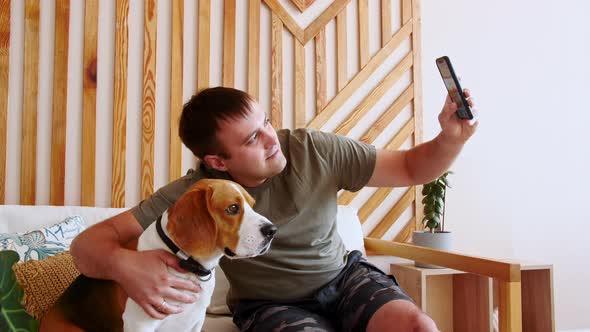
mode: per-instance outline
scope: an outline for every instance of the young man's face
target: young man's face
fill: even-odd
[[[286,160],[282,152],[276,133],[269,120],[266,113],[262,111],[258,103],[252,102],[251,109],[245,118],[230,119],[219,123],[219,129],[217,133],[217,139],[228,158],[224,158],[218,155],[212,156],[205,156],[205,159],[210,166],[221,171],[226,171],[240,184],[247,187],[254,187],[260,185],[267,179],[280,173],[286,165]]]

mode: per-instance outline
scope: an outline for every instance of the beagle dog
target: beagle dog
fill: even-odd
[[[70,323],[85,331],[200,331],[204,322],[206,310],[210,302],[215,283],[215,274],[214,269],[223,255],[231,259],[259,256],[267,252],[277,228],[266,218],[252,210],[255,200],[238,184],[227,180],[203,179],[193,185],[155,222],[146,229],[138,239],[137,250],[163,249],[172,252],[182,259],[180,264],[188,273],[179,273],[176,269],[168,268],[170,273],[198,282],[202,290],[197,301],[191,304],[180,304],[163,298],[162,305],[174,305],[183,306],[183,312],[167,316],[162,320],[153,319],[135,302],[125,294],[121,287],[111,281],[94,279],[82,276],[75,280],[41,322],[40,331],[62,330]]]

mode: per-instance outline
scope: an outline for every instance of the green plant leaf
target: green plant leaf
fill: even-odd
[[[422,195],[426,196],[427,194],[428,196],[431,191],[431,186],[429,184],[425,184],[423,187],[422,191]]]
[[[23,292],[17,283],[13,272],[12,267],[19,259],[18,253],[9,250],[0,252],[0,331],[14,332],[19,331],[38,331],[38,323],[34,318],[27,314],[21,304]]]

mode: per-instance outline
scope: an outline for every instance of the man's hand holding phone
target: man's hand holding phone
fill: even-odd
[[[447,96],[441,112],[438,117],[439,122],[442,130],[441,135],[445,142],[456,144],[464,144],[475,132],[478,126],[477,115],[477,111],[475,108],[475,104],[470,90],[464,88],[463,92],[466,98],[466,100],[474,116],[472,120],[461,119],[457,114],[458,107],[456,103],[455,104],[449,94]]]
[[[442,129],[441,136],[447,142],[455,144],[464,144],[474,133],[478,125],[477,114],[471,92],[467,89],[462,89],[458,77],[455,72],[447,55],[436,59],[436,63],[448,93],[445,103],[439,117],[439,121]]]

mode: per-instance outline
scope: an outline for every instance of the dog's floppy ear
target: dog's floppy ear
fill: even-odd
[[[167,229],[174,242],[184,251],[188,254],[194,257],[208,257],[216,249],[217,226],[208,208],[208,202],[211,198],[212,192],[212,188],[206,186],[184,193],[178,200],[168,211],[168,220]]]

